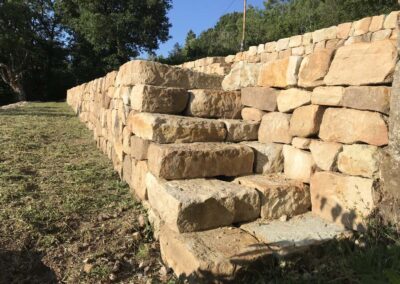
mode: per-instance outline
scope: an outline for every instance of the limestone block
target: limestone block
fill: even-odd
[[[276,47],[277,43],[275,42],[269,42],[265,44],[265,51],[271,53],[276,51]]]
[[[305,48],[305,54],[307,55],[311,54],[314,50],[314,45],[312,44],[308,44],[310,45],[306,45]]]
[[[385,87],[381,86],[375,87],[363,86],[361,87],[350,87],[345,89],[343,100],[343,106],[356,109],[363,110],[368,110],[380,112],[385,114],[389,114],[390,108],[390,99],[391,87]]]
[[[262,64],[256,63],[239,62],[234,64],[230,72],[224,79],[222,83],[222,88],[225,90],[238,90],[245,87],[252,86],[257,86],[257,82],[261,65]]]
[[[298,47],[292,48],[292,55],[297,56],[303,56],[305,53],[305,48],[304,46],[300,46]]]
[[[134,159],[139,161],[142,160],[147,160],[147,156],[148,148],[150,144],[150,140],[146,140],[136,136],[131,136],[131,143],[130,141],[131,148],[131,152],[130,150],[131,155]]]
[[[188,100],[188,94],[185,89],[173,88],[169,88],[146,85],[137,85],[132,88],[130,96],[131,108],[136,111],[143,112],[157,113],[176,114],[181,113],[185,108],[187,104]]]
[[[125,182],[130,185],[132,184],[132,160],[130,156],[129,155],[125,155],[123,159],[122,172],[122,177]]]
[[[316,245],[320,245],[328,241],[335,239],[340,239],[347,234],[346,230],[341,226],[327,221],[322,218],[311,213],[307,213],[291,218],[289,221],[283,222],[279,220],[275,220],[268,222],[261,220],[245,224],[240,227],[243,230],[252,234],[259,240],[267,244],[278,246],[286,253],[292,250],[297,251],[301,248],[303,250]]]
[[[323,41],[318,42],[314,44],[314,52],[319,50],[324,49],[326,48],[326,44],[327,40],[323,40]]]
[[[272,252],[267,245],[258,242],[256,238],[240,229],[237,228],[227,227],[200,232],[180,234],[171,230],[165,225],[160,232],[160,246],[162,259],[167,266],[171,267],[178,276],[182,275],[193,279],[206,277],[207,275],[211,275],[220,282],[225,282],[230,279],[234,279],[235,275],[244,270],[245,263],[255,263],[272,259]],[[202,282],[198,280],[194,282]]]
[[[395,45],[389,40],[385,40],[369,43],[362,43],[340,47],[334,58],[328,73],[324,80],[327,85],[355,85],[376,84],[388,82],[392,82],[393,73],[397,58],[397,51]]]
[[[135,195],[136,196],[141,200],[147,200],[148,198],[146,180],[146,175],[149,173],[147,161],[143,160],[144,161],[134,161],[132,165],[132,185]]]
[[[302,45],[304,46],[312,44],[312,33],[305,33],[302,38]]]
[[[290,125],[290,121],[291,115],[278,112],[271,112],[264,115],[259,129],[259,142],[264,143],[272,143],[272,142],[289,144],[292,140],[292,136],[289,131]]]
[[[345,90],[345,88],[343,87],[318,87],[314,89],[312,94],[311,99],[312,104],[318,105],[331,106],[342,106],[343,104],[343,98]]]
[[[367,43],[371,41],[372,34],[370,31],[369,33],[358,36],[352,36],[347,39],[344,44],[345,46],[350,45],[357,43]]]
[[[276,51],[278,51],[278,52],[289,48],[289,46],[290,38],[285,38],[283,39],[279,39],[276,43]]]
[[[369,27],[369,31],[371,32],[375,32],[381,30],[383,27],[384,22],[385,18],[385,15],[378,15],[380,16],[376,16],[372,17],[372,19]]]
[[[343,152],[340,153],[338,159],[338,168],[340,172],[351,175],[355,176],[359,176],[373,178],[377,177],[379,173],[379,166],[381,158],[380,152],[378,147],[367,145],[355,144],[353,145],[345,145],[343,148]]]
[[[258,132],[260,124],[259,122],[251,122],[239,120],[227,119],[223,119],[225,120],[221,120],[225,124],[227,131],[226,141],[229,142],[235,142],[250,141],[257,140],[258,138]]]
[[[360,20],[354,22],[353,27],[354,29],[353,36],[357,36],[365,34],[369,32],[369,28],[371,23],[372,18],[371,17],[367,17]]]
[[[290,37],[289,46],[289,47],[294,48],[292,47],[297,47],[301,45],[302,45],[302,37],[304,36],[300,35],[298,35]]]
[[[281,91],[278,96],[277,99],[278,110],[281,112],[291,112],[297,108],[311,103],[311,92],[306,91],[301,89],[292,88],[290,89]]]
[[[174,87],[188,89],[216,89],[221,88],[222,76],[210,75],[189,70],[158,63],[157,62],[140,60],[133,60],[122,65],[119,70],[115,81],[116,86],[131,86],[139,84],[143,84],[167,87]]]
[[[254,172],[260,174],[264,174],[281,173],[283,170],[283,157],[282,153],[283,145],[274,143],[266,143],[268,144],[261,143],[254,141],[249,142],[241,143],[251,148],[254,152],[255,157],[254,166]]]
[[[333,39],[326,41],[326,43],[325,47],[328,49],[335,49],[340,47],[344,45],[345,41],[344,39]]]
[[[291,86],[295,86],[297,83],[297,77],[302,58],[298,56],[291,56],[284,59],[280,59],[270,62],[263,64],[260,70],[259,78],[257,83],[261,86],[277,87],[284,88]]]
[[[312,140],[308,138],[296,137],[294,137],[291,144],[292,144],[293,147],[304,150],[308,150],[310,147],[311,142]]]
[[[148,163],[150,171],[157,177],[163,178],[168,180],[175,179],[180,179],[223,176],[235,176],[244,175],[252,173],[254,160],[254,154],[251,148],[243,145],[216,143],[194,143],[192,144],[175,144],[165,145],[151,144],[148,153]]]
[[[366,111],[362,111],[350,109],[338,109],[330,108],[325,111],[321,124],[319,136],[322,140],[330,142],[338,142],[348,144],[352,144],[358,142],[362,142],[373,145],[379,146],[388,145],[388,129],[382,115],[378,113]]]
[[[207,118],[230,118],[232,119],[240,117],[241,109],[242,109],[241,102],[241,97],[240,92],[236,91],[208,90],[189,90],[190,97],[186,112],[187,115],[191,116]]]
[[[314,87],[319,86],[324,84],[323,80],[328,72],[332,59],[334,53],[334,49],[325,48],[327,49],[320,49],[312,53],[304,58],[301,65],[299,73],[299,80],[298,85],[304,87]]]
[[[140,138],[164,144],[167,143],[180,143],[203,142],[209,142],[224,141],[226,134],[225,126],[223,122],[215,120],[198,118],[194,118],[161,114],[139,113],[130,116],[128,123],[132,130],[133,134]]]
[[[292,48],[289,48],[281,51],[279,51],[278,55],[278,59],[282,59],[290,57],[292,54]]]
[[[310,178],[314,171],[316,167],[315,163],[312,157],[311,153],[298,149],[289,145],[283,145],[284,165],[284,173],[287,178],[302,181],[300,182],[308,183],[310,182]]]
[[[342,145],[339,143],[330,142],[326,142],[314,140],[311,141],[310,148],[312,156],[317,166],[321,169],[325,171],[332,171],[336,169],[337,158],[339,154],[342,150]]]
[[[258,46],[250,46],[248,51],[250,56],[253,55],[257,54],[258,48]]]
[[[131,155],[131,137],[132,135],[130,127],[127,126],[123,128],[122,135],[122,140],[123,152],[129,155]]]
[[[386,39],[389,39],[392,33],[392,29],[386,29],[384,30],[380,30],[373,33],[372,34],[371,38],[371,42],[378,41]]]
[[[250,87],[242,89],[241,94],[241,103],[246,106],[256,108],[260,110],[269,111],[273,111],[277,110],[277,99],[279,91],[275,89],[267,87]]]
[[[191,180],[169,181],[158,179],[151,174],[147,174],[146,181],[150,205],[160,216],[163,221],[173,230],[180,233],[200,231],[207,230],[230,225],[234,223],[250,221],[256,219],[260,214],[260,199],[256,190],[245,187],[236,184],[218,180],[196,179]]]
[[[301,182],[287,179],[282,175],[278,175],[253,175],[236,178],[234,182],[249,188],[255,189],[260,192],[261,202],[261,218],[266,219],[278,219],[284,215],[291,217],[308,212],[311,207],[311,203],[309,187]]]
[[[262,118],[262,117],[267,113],[258,109],[246,107],[242,109],[241,115],[243,120],[246,121],[250,121],[261,122]]]
[[[325,108],[317,105],[311,105],[305,106],[299,108],[295,110],[291,118],[290,123],[290,134],[293,136],[305,137],[306,138],[318,134],[320,127]]]
[[[322,41],[331,39],[335,39],[337,35],[337,30],[338,30],[336,26],[334,26],[327,28],[318,30],[313,32],[312,35],[314,44]]]
[[[259,54],[263,53],[265,50],[265,45],[264,44],[260,44],[259,46],[258,44],[257,53]]]
[[[233,55],[229,55],[225,58],[225,62],[228,63],[233,63],[235,58],[235,56]]]
[[[397,26],[398,17],[399,15],[399,11],[394,11],[387,15],[384,22],[384,29],[395,29]]]
[[[372,211],[374,207],[373,198],[373,180],[364,178],[347,176],[336,173],[328,172],[316,172],[311,179],[311,189],[312,212],[320,216],[329,221],[338,223],[350,229],[365,231],[365,225],[364,218],[368,216]]]
[[[342,39],[347,39],[349,37],[351,28],[352,28],[353,23],[350,22],[348,23],[339,24],[337,27],[337,38]]]

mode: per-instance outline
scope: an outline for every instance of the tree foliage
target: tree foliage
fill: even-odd
[[[247,28],[245,46],[246,47],[272,41],[294,35],[301,34],[345,22],[352,21],[368,16],[388,13],[399,8],[398,0],[266,0],[263,9],[252,7],[248,7],[246,26]],[[186,40],[185,45],[181,47],[181,55],[174,53],[173,63],[179,63],[196,59],[207,56],[224,56],[230,54],[234,54],[239,51],[242,31],[242,13],[235,12],[228,14],[222,16],[214,27],[203,32],[194,39],[189,42]],[[160,59],[165,62],[170,62],[170,57]],[[181,62],[176,62],[176,58],[181,58]],[[189,31],[188,37],[193,32]]]

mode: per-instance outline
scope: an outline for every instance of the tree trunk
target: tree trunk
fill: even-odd
[[[0,72],[1,78],[6,84],[10,86],[12,90],[16,93],[19,101],[24,101],[28,98],[26,98],[26,93],[23,85],[21,81],[22,79],[22,73],[18,74],[17,74],[6,65],[0,63]]]
[[[17,82],[16,85],[16,87],[12,89],[16,92],[18,99],[18,101],[26,101],[27,97],[26,98],[26,93],[23,86],[20,82]]]

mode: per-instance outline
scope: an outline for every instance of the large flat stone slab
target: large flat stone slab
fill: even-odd
[[[272,87],[285,88],[297,85],[298,74],[299,68],[303,57],[297,56],[290,56],[284,59],[280,59],[263,64],[260,70],[258,82],[258,86],[268,87]]]
[[[291,218],[290,220],[285,222],[277,220],[269,221],[261,220],[243,225],[240,228],[255,236],[259,240],[269,245],[274,245],[282,248],[303,247],[320,244],[324,242],[329,241],[341,236],[347,232],[341,225],[329,222],[318,216],[311,213],[301,215]]]
[[[373,196],[374,186],[374,180],[365,178],[342,175],[343,174],[328,172],[317,172],[312,176],[310,186],[312,206],[312,212],[331,222],[335,222],[347,228],[362,231],[366,230],[366,225],[365,218],[367,218],[374,208]]]
[[[370,43],[360,43],[344,46],[338,49],[330,67],[329,71],[324,80],[327,85],[355,85],[380,84],[390,82],[393,80],[393,74],[397,58],[397,47],[389,40],[383,40]]]
[[[223,76],[212,75],[196,72],[190,70],[163,64],[157,62],[141,60],[134,60],[126,63],[120,67],[115,82],[115,86],[132,86],[140,84],[168,87],[174,87],[188,89],[220,89],[223,78]]]
[[[241,99],[242,105],[255,108],[260,110],[267,111],[277,111],[277,98],[280,92],[280,91],[272,88],[266,87],[249,87],[241,89]]]
[[[225,123],[227,131],[226,141],[229,142],[255,141],[258,140],[258,132],[260,124],[259,122],[255,122],[251,121],[251,122],[239,120],[229,119],[223,119],[225,120],[220,120]]]
[[[311,203],[309,186],[304,184],[304,183],[293,180],[289,180],[282,175],[272,174],[274,175],[251,175],[237,178],[233,181],[239,184],[256,190],[260,192],[261,200],[261,218],[266,219],[278,219],[283,216],[292,217],[309,211],[311,207]]]
[[[225,124],[221,121],[206,119],[161,114],[141,113],[137,113],[129,116],[128,123],[133,133],[137,137],[163,144],[172,143],[210,142],[221,142],[225,140],[226,134]]]
[[[186,110],[186,114],[190,116],[206,118],[223,118],[232,119],[239,118],[242,109],[241,102],[241,97],[240,92],[236,91],[232,91],[212,90],[200,89],[202,90],[192,90],[188,92],[190,96],[188,105]]]
[[[338,142],[348,144],[352,144],[358,142],[362,142],[377,146],[388,145],[388,128],[381,114],[374,112],[364,111],[349,109],[342,109],[330,108],[325,111],[320,128],[319,136],[322,140],[330,142]]]
[[[140,112],[158,113],[173,114],[178,114],[184,111],[187,105],[189,96],[187,91],[185,89],[177,88],[169,88],[147,85],[137,85],[132,88],[130,95],[130,103],[132,110]]]
[[[355,86],[346,88],[344,93],[343,100],[343,106],[346,107],[362,110],[368,110],[380,112],[385,114],[389,114],[390,108],[390,100],[391,88],[389,87],[379,86],[375,87],[365,86],[358,87]]]
[[[278,108],[280,112],[291,112],[297,108],[298,108],[305,105],[311,104],[311,94],[313,93],[304,90],[295,88],[291,88],[291,89],[281,91],[277,99]]]
[[[160,236],[160,246],[162,259],[166,265],[172,268],[176,275],[186,277],[197,283],[198,279],[213,277],[213,280],[208,279],[208,281],[214,281],[217,279],[223,282],[233,278],[235,274],[240,272],[244,266],[266,259],[272,259],[272,252],[266,245],[259,242],[256,238],[240,229],[230,227],[226,227],[208,231],[180,234],[164,226],[161,231]]]
[[[149,169],[155,176],[169,180],[174,179],[183,179],[222,176],[237,176],[249,174],[253,172],[254,154],[252,149],[244,145],[217,143],[192,143],[190,144],[173,144],[165,145],[153,144],[149,146],[148,155]]]
[[[260,199],[257,191],[252,189],[235,184],[218,180],[208,179],[197,179],[173,181],[166,181],[155,177],[149,173],[146,178],[146,183],[148,190],[149,201],[152,208],[157,211],[165,223],[172,229],[180,233],[207,230],[230,225],[234,223],[243,222],[254,220],[260,216]]]

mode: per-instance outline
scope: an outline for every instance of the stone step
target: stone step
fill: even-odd
[[[151,144],[148,151],[148,160],[150,172],[157,177],[169,180],[180,179],[200,178],[222,176],[234,177],[238,176],[251,174],[253,172],[254,154],[252,149],[244,145],[223,143],[189,143],[185,144]]]
[[[311,208],[311,202],[309,186],[299,181],[290,180],[281,174],[272,174],[268,175],[253,175],[240,177],[235,179],[233,182],[256,190],[259,192],[261,200],[261,218],[266,219],[278,219],[282,217],[291,217],[308,212]]]
[[[235,184],[214,179],[199,179],[168,181],[154,177],[150,172],[146,178],[146,183],[149,201],[151,208],[157,212],[164,223],[174,230],[181,233],[199,231],[226,226],[236,223],[251,221],[257,219],[260,215],[260,197],[256,190]]]
[[[160,247],[163,260],[166,265],[174,270],[175,274],[188,279],[194,283],[216,283],[231,281],[244,270],[248,271],[250,266],[253,269],[265,269],[265,263],[287,258],[293,255],[298,256],[299,252],[303,252],[308,249],[314,248],[336,238],[341,238],[349,236],[348,232],[340,226],[325,221],[321,218],[308,213],[293,218],[287,222],[275,220],[270,222],[258,221],[243,225],[239,228],[231,227],[224,227],[212,230],[180,234],[163,225],[160,232]]]
[[[260,241],[268,245],[279,248],[278,255],[294,253],[299,249],[303,249],[323,243],[341,237],[349,236],[350,232],[346,230],[343,226],[330,222],[310,212],[294,217],[287,221],[275,220],[270,221],[260,220],[242,225],[240,228],[254,236]]]
[[[227,132],[224,122],[210,119],[196,118],[164,114],[144,113],[131,113],[128,119],[128,125],[131,129],[134,135],[145,140],[149,140],[160,144],[177,143],[208,142],[222,142],[225,140]]]

